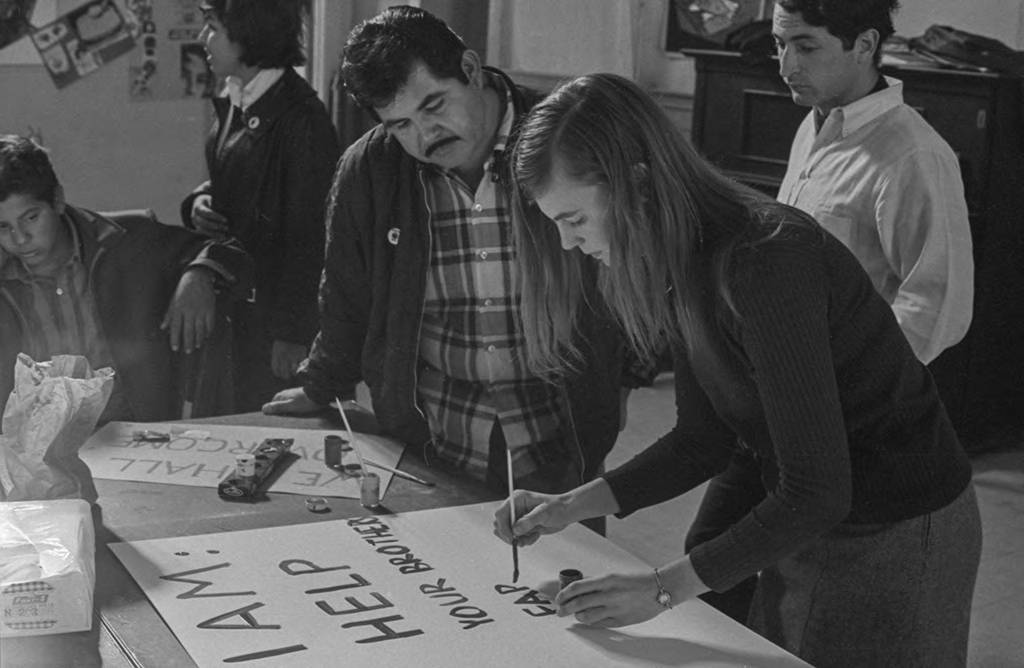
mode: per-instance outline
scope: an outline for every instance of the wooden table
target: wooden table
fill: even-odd
[[[226,502],[218,496],[215,489],[125,481],[95,480],[100,494],[96,516],[96,590],[94,603],[97,614],[91,632],[3,640],[0,650],[0,666],[35,666],[51,668],[62,666],[153,666],[159,668],[196,665],[148,601],[144,593],[106,546],[110,543],[334,520],[367,513],[357,499],[329,498],[330,512],[319,514],[308,511],[301,495],[272,493],[261,502]],[[496,500],[498,496],[482,484],[427,465],[408,449],[398,468],[436,483],[430,488],[394,475],[384,498],[380,513],[403,512]],[[339,417],[331,412],[308,418],[273,417],[255,413],[189,421],[274,428],[343,430]],[[376,429],[361,416],[349,414],[356,432],[373,433]]]
[[[97,530],[95,620],[90,632],[5,640],[0,648],[0,666],[34,666],[53,668],[64,666],[103,666],[110,668],[196,666],[194,662],[121,563],[106,546],[111,543],[271,527],[340,519],[369,513],[356,499],[329,498],[331,513],[317,514],[306,510],[303,495],[271,493],[264,502],[226,502],[211,488],[106,480],[96,480],[100,495],[95,524]],[[500,496],[478,483],[426,465],[408,448],[398,468],[437,483],[433,488],[394,476],[385,496],[381,513],[405,512],[497,500]],[[332,413],[309,418],[288,418],[246,414],[190,422],[276,428],[341,430],[340,419]],[[784,666],[805,665],[781,651],[757,655],[756,664]],[[744,637],[754,635],[709,607],[700,619],[729,628]],[[354,421],[353,427],[357,432],[374,433],[373,425]]]

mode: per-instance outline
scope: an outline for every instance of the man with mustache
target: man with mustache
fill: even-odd
[[[369,385],[377,421],[386,433],[422,449],[424,459],[454,468],[499,490],[506,489],[506,453],[511,453],[516,487],[561,492],[595,476],[620,429],[621,387],[634,379],[622,373],[622,338],[597,301],[586,317],[577,372],[554,380],[540,377],[529,370],[518,310],[517,268],[512,236],[509,184],[502,155],[518,122],[540,96],[517,86],[501,71],[483,66],[479,58],[443,21],[419,8],[394,6],[354,28],[345,46],[341,73],[348,93],[381,123],[352,145],[340,160],[329,200],[327,249],[320,298],[322,328],[302,369],[305,385],[280,392],[263,410],[267,413],[318,412],[335,398],[352,399],[359,380]],[[581,257],[581,272],[596,275],[598,261]]]

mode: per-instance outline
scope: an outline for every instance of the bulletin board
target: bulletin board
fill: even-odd
[[[640,560],[578,524],[520,551],[520,580],[512,583],[511,548],[492,536],[493,503],[389,515],[371,515],[330,522],[114,544],[110,546],[198,666],[433,666],[487,668],[534,666],[757,666],[766,668],[807,665],[698,600],[683,603],[643,624],[610,630],[582,626],[570,617],[559,617],[552,603],[559,569],[577,568],[587,575],[650,570]]]

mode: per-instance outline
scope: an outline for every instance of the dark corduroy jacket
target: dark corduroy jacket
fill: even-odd
[[[385,432],[410,444],[421,445],[431,440],[427,424],[417,404],[416,373],[419,350],[419,330],[430,263],[430,221],[419,172],[421,166],[378,126],[353,144],[341,158],[332,189],[333,213],[329,221],[326,257],[320,295],[321,328],[304,368],[306,393],[316,402],[326,405],[336,397],[352,398],[356,384],[363,379],[370,389],[377,420]],[[586,340],[580,347],[588,354],[585,369],[564,382],[584,478],[594,477],[619,433],[619,397],[625,347],[616,324],[609,318],[598,318],[591,312],[585,315],[581,329]],[[488,68],[492,75],[504,77],[518,121],[539,98],[537,93],[516,87],[502,72]]]
[[[160,329],[161,322],[181,276],[187,268],[203,266],[214,271],[218,277],[217,283],[235,297],[247,293],[252,286],[252,260],[235,242],[216,242],[180,227],[161,224],[149,212],[116,216],[116,219],[67,205],[64,218],[76,227],[96,306],[102,335],[111,353],[124,396],[136,420],[149,421],[179,418],[181,408],[175,357],[170,345],[167,332]],[[0,411],[12,390],[15,359],[23,349],[27,326],[16,292],[28,287],[19,280],[0,281]]]

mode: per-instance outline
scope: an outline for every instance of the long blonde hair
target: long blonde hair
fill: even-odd
[[[722,304],[734,310],[727,281],[728,264],[736,244],[765,238],[784,218],[774,201],[725,177],[698,155],[656,102],[631,81],[613,74],[593,74],[564,83],[531,111],[519,130],[511,156],[514,230],[519,267],[522,321],[531,368],[542,374],[571,368],[583,359],[573,337],[581,309],[602,307],[585,297],[582,277],[590,260],[578,252],[562,252],[555,225],[541,214],[534,201],[550,184],[555,157],[570,178],[585,184],[602,184],[609,194],[608,222],[613,265],[600,271],[599,286],[604,301],[618,318],[630,343],[641,356],[650,357],[668,344],[684,344],[692,349],[708,339],[712,310]]]

